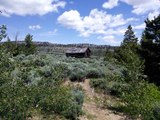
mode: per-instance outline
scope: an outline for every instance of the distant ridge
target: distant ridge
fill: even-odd
[[[61,46],[66,47],[88,47],[103,48],[110,48],[108,47],[115,48],[119,46],[102,45],[100,45],[85,43],[71,44],[63,44],[53,43],[47,42],[33,41],[33,45],[34,44],[38,46],[44,46],[48,47],[46,46],[52,47],[56,46],[59,47],[63,47]],[[25,44],[25,41],[17,41],[16,43],[19,44]],[[15,42],[16,41],[11,41],[11,43],[15,43]],[[6,43],[4,42],[0,42],[0,44]]]

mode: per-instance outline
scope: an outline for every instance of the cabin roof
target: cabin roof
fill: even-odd
[[[85,53],[88,49],[89,51],[91,50],[87,47],[83,48],[72,48],[67,50],[66,53]]]

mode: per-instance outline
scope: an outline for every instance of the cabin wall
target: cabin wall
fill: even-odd
[[[87,53],[86,52],[84,53],[66,53],[66,56],[68,57],[71,56],[69,57],[74,57],[81,58],[88,57]]]

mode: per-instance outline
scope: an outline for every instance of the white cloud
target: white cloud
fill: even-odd
[[[138,21],[139,21],[139,19],[131,17],[132,18],[128,18],[127,21],[127,22]]]
[[[128,22],[132,20],[126,20],[124,19],[122,14],[115,15],[107,14],[106,12],[97,10],[98,9],[93,9],[88,16],[83,16],[85,17],[80,16],[80,14],[77,10],[73,10],[64,12],[61,16],[58,17],[58,22],[64,26],[68,28],[74,29],[80,33],[80,36],[89,37],[91,35],[95,35],[93,34],[100,35],[104,35],[108,29],[119,27],[124,25],[128,23]],[[133,18],[132,19],[133,21]]]
[[[120,44],[120,41],[117,41],[115,37],[116,36],[111,35],[109,36],[98,36],[98,38],[96,39],[102,40],[111,45],[115,46]]]
[[[145,28],[146,27],[145,23],[142,23],[142,24],[135,26],[133,26],[133,29],[140,30]]]
[[[144,14],[148,12],[153,11],[160,9],[160,1],[158,0],[120,0],[128,4],[133,6],[133,11],[132,12],[139,15],[142,14]]]
[[[56,34],[58,30],[56,29],[52,30],[54,31],[49,31],[48,34],[53,35],[55,35]]]
[[[153,17],[157,17],[160,13],[160,8],[159,11],[157,10],[154,11],[149,13],[148,16],[148,18],[151,20],[155,18]]]
[[[126,30],[126,28],[124,27],[117,27],[119,28],[114,29],[116,28],[112,29],[112,28],[105,31],[105,35],[124,35],[124,34]]]
[[[111,15],[104,11],[100,11],[97,9],[92,9],[88,16],[81,16],[79,12],[76,10],[72,10],[64,12],[63,14],[58,17],[58,23],[70,29],[73,29],[80,33],[78,34],[83,37],[90,37],[91,35],[95,35],[100,39],[104,41],[108,41],[107,40],[116,44],[118,43],[118,41],[114,41],[115,36],[123,36],[125,31],[126,31],[126,24],[132,21],[137,21],[137,19],[133,18],[124,19],[123,14]],[[120,41],[119,42],[120,44]]]
[[[102,8],[111,9],[115,7],[119,5],[118,4],[119,2],[123,2],[127,4],[132,6],[133,8],[132,13],[134,13],[138,15],[147,14],[150,12],[156,13],[154,12],[157,11],[157,12],[160,11],[160,0],[108,0],[110,1],[106,2],[102,5],[104,7]]]
[[[5,16],[9,16],[13,14],[14,14],[22,16],[29,15],[44,15],[50,12],[57,12],[59,8],[64,8],[66,4],[66,2],[58,0],[11,0],[13,1],[9,0],[0,0],[0,10],[4,11],[6,11],[1,14]]]
[[[59,29],[55,29],[52,31],[50,31],[38,34],[40,36],[53,36],[57,34],[58,30]]]
[[[28,28],[32,30],[36,30],[41,29],[41,26],[39,25],[30,25]]]
[[[62,14],[62,15],[58,17],[58,22],[63,25],[69,28],[75,29],[75,30],[79,31],[83,31],[83,22],[81,17],[80,16],[79,12],[75,10],[70,10],[72,11],[67,11]]]
[[[104,3],[102,6],[103,8],[107,9],[111,9],[115,7],[116,6],[118,6],[118,0],[109,0],[109,1]]]

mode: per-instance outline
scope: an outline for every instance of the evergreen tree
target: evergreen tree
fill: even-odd
[[[142,55],[145,60],[145,74],[148,75],[150,82],[153,82],[157,84],[158,85],[160,85],[160,15],[152,20],[147,19],[145,22],[146,23],[146,27],[142,35],[141,45],[142,49],[141,54],[142,52]]]
[[[132,31],[132,27],[133,26],[129,25],[124,35],[124,39],[122,45],[129,45],[133,46],[137,45],[138,38],[136,38],[136,37],[133,30]]]
[[[139,40],[135,37],[134,32],[132,29],[131,25],[129,25],[127,30],[126,31],[124,35],[124,39],[122,44],[121,45],[121,46],[116,49],[115,50],[113,55],[116,60],[116,62],[124,66],[128,70],[124,71],[125,79],[128,82],[132,82],[134,83],[139,82],[142,77],[141,77],[143,73],[143,62],[140,57],[138,51],[138,47],[137,40]]]
[[[36,49],[36,48],[32,41],[33,40],[33,36],[29,34],[27,34],[25,38],[25,42],[26,46],[25,53],[26,55],[33,54],[35,53]]]
[[[33,43],[32,44],[33,36],[29,34],[27,34],[25,38],[26,47],[31,47]]]
[[[0,26],[0,41],[7,36],[6,31],[7,29],[5,25],[1,25],[3,26]]]

